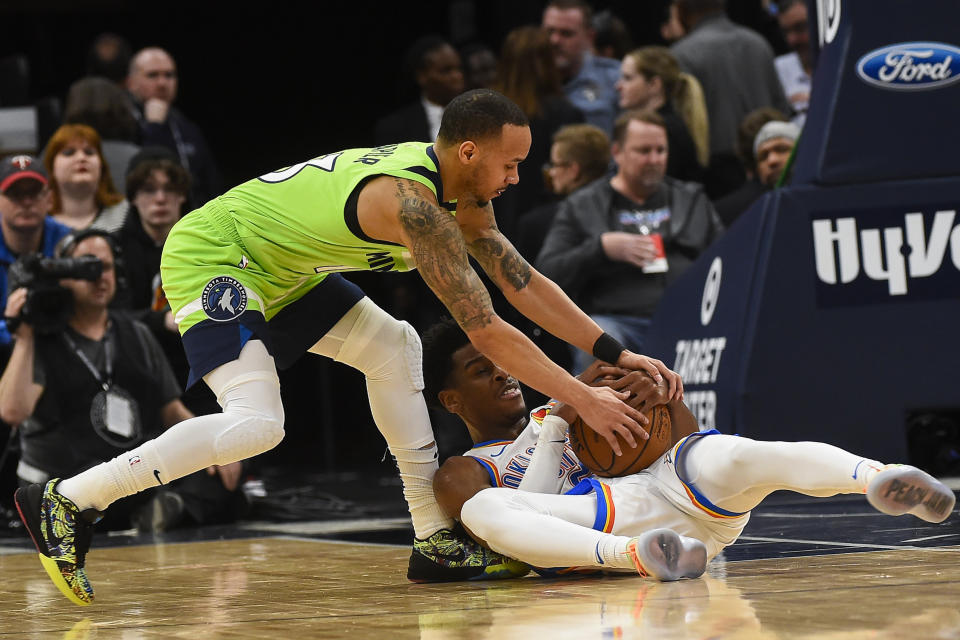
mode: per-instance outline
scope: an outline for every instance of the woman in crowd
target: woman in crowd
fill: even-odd
[[[63,124],[83,124],[93,128],[100,135],[103,154],[110,171],[116,191],[122,193],[125,188],[124,180],[130,161],[141,149],[137,143],[139,136],[138,124],[132,113],[128,96],[118,85],[104,78],[90,76],[80,79],[72,84],[67,95],[63,120]]]
[[[80,124],[68,124],[60,127],[53,135],[47,146],[44,161],[50,180],[53,202],[50,214],[58,221],[75,229],[83,229],[89,227],[99,228],[111,233],[117,231],[124,223],[128,209],[128,203],[114,187],[109,168],[104,159],[100,136],[93,128]]]
[[[662,116],[666,124],[668,147],[667,175],[680,180],[701,181],[704,169],[709,161],[709,133],[706,107],[702,89],[698,81],[692,75],[682,72],[675,58],[667,48],[656,46],[647,46],[630,52],[623,58],[621,66],[621,77],[617,85],[621,109],[641,108],[655,110]]]
[[[582,112],[565,98],[559,72],[555,65],[552,48],[547,33],[538,27],[528,26],[512,30],[504,41],[498,66],[498,79],[495,88],[519,105],[529,119],[532,139],[530,150],[525,161],[518,166],[520,183],[511,187],[494,203],[500,228],[509,238],[513,238],[517,217],[536,207],[551,196],[545,187],[542,172],[543,166],[548,164],[552,137],[562,126],[585,121]]]

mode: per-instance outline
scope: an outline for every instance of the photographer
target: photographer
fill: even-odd
[[[48,217],[52,201],[46,172],[41,162],[30,156],[21,155],[2,159],[0,163],[0,306],[5,307],[8,289],[7,270],[20,256],[36,252],[46,256],[52,256],[54,248],[59,240],[70,232],[69,228]],[[0,352],[5,347],[7,356],[11,337],[5,321],[0,320]]]
[[[11,271],[29,274],[8,298],[5,313],[16,337],[10,361],[0,380],[0,418],[18,427],[22,453],[17,472],[21,484],[43,482],[51,478],[73,475],[156,436],[166,428],[192,416],[179,399],[181,391],[157,343],[145,326],[108,307],[116,291],[116,251],[113,239],[101,230],[87,229],[67,235],[56,248],[57,261],[38,262],[35,258],[23,258]],[[201,523],[232,520],[242,500],[239,485],[240,462],[191,475],[176,483],[127,498],[125,508],[102,525],[107,528],[127,528],[133,518],[143,530],[165,530],[189,518]],[[61,294],[51,292],[50,273],[63,278]],[[68,314],[54,307],[50,300],[64,293]]]

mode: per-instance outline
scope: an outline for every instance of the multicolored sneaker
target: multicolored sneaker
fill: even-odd
[[[415,538],[408,568],[407,579],[413,582],[422,583],[474,580],[492,580],[522,577],[531,570],[527,564],[509,558],[484,547],[468,536],[459,524],[453,529],[440,529],[424,540]]]
[[[671,530],[663,528],[652,530],[630,540],[627,544],[627,552],[633,561],[635,568],[641,576],[652,577],[662,581],[675,581],[681,578],[696,578],[704,573],[707,560],[706,547],[702,542],[693,538],[682,536]]]
[[[16,490],[14,498],[17,509],[38,550],[41,563],[54,583],[67,598],[81,606],[89,605],[94,600],[94,592],[84,570],[85,558],[92,539],[93,524],[102,517],[101,513],[91,509],[80,512],[75,504],[54,490],[59,479],[52,479],[44,486],[34,484]]]
[[[908,465],[893,464],[886,466],[871,478],[867,487],[866,496],[872,506],[883,513],[894,516],[910,513],[928,522],[937,523],[944,521],[953,510],[956,499],[952,490],[929,474],[915,467]]]

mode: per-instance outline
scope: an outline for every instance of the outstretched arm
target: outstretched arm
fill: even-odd
[[[593,352],[594,344],[604,331],[588,316],[553,282],[532,268],[495,226],[492,210],[488,204],[482,213],[485,217],[484,223],[471,225],[471,230],[479,228],[470,238],[467,245],[470,253],[499,287],[512,305],[527,317],[552,334],[589,353]],[[682,398],[682,382],[679,376],[659,360],[624,350],[616,361],[609,362],[626,368],[644,370],[656,379],[660,377],[666,380],[673,398]]]
[[[450,214],[438,206],[432,193],[424,186],[410,180],[396,179],[395,184],[401,237],[413,255],[422,278],[445,305],[479,351],[523,382],[545,394],[573,405],[590,425],[618,451],[619,445],[615,434],[619,434],[632,446],[635,441],[633,433],[644,439],[647,433],[639,426],[646,421],[641,413],[625,405],[620,398],[627,396],[605,388],[591,388],[578,381],[544,355],[525,335],[501,319],[494,311],[487,291],[469,264],[465,242],[458,224]]]

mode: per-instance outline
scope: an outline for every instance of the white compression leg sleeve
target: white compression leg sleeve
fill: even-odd
[[[767,495],[776,490],[789,490],[816,497],[825,497],[843,493],[864,493],[869,478],[883,466],[876,461],[852,454],[835,446],[817,442],[777,442],[757,441],[743,437],[721,434],[702,437],[689,446],[683,460],[683,476],[715,505],[734,512],[746,512],[757,506]]]
[[[159,484],[164,484],[214,464],[225,464],[254,456],[275,447],[283,437],[284,416],[275,364],[261,341],[253,340],[245,345],[238,359],[219,367],[204,377],[223,408],[223,413],[195,417],[176,424],[155,439],[115,458],[61,482],[57,490],[73,501],[81,510],[91,507],[101,511],[116,500]]]
[[[425,401],[422,395],[423,384],[420,339],[408,323],[396,320],[365,296],[310,350],[354,367],[364,373],[371,412],[397,463],[416,536],[423,539],[439,529],[452,527],[453,521],[444,514],[437,503],[432,488],[433,478],[437,470],[437,450]]]
[[[579,496],[540,494],[504,488],[491,488],[480,491],[464,504],[461,511],[461,522],[476,536],[485,542],[490,549],[535,566],[545,568],[583,566],[592,566],[613,569],[635,569],[632,561],[626,553],[626,545],[630,538],[603,533],[592,529],[596,513],[596,497],[592,493]]]

